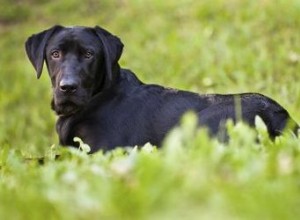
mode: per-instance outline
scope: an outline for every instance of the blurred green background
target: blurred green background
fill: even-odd
[[[50,110],[51,88],[45,67],[41,79],[37,81],[35,72],[25,54],[24,43],[31,34],[39,32],[56,24],[93,26],[100,25],[121,38],[126,47],[120,61],[122,66],[133,70],[142,81],[202,93],[227,93],[258,92],[270,96],[286,107],[296,121],[300,122],[300,73],[300,0],[294,0],[152,0],[88,0],[84,1],[70,0],[61,1],[35,0],[0,0],[0,215],[0,219],[152,219],[299,219],[300,213],[300,152],[299,139],[284,135],[271,143],[261,123],[258,129],[259,144],[254,132],[245,126],[230,127],[231,140],[226,146],[208,138],[203,131],[195,129],[195,119],[192,115],[186,116],[181,128],[176,128],[170,135],[161,150],[155,150],[148,144],[141,151],[117,149],[104,155],[100,152],[91,156],[73,149],[59,148],[55,128],[56,115]],[[42,167],[34,158],[43,156],[45,160]],[[58,161],[53,158],[58,151],[62,155]]]
[[[54,127],[55,119],[54,113],[50,109],[51,89],[45,68],[41,80],[36,80],[35,73],[24,52],[24,43],[31,34],[39,32],[56,24],[93,26],[100,25],[120,37],[125,45],[124,53],[120,61],[122,66],[133,70],[144,82],[161,84],[171,87],[190,90],[201,93],[234,93],[251,91],[265,94],[275,99],[288,109],[297,121],[300,121],[299,107],[300,103],[299,71],[300,67],[300,0],[258,1],[220,0],[207,1],[179,0],[153,1],[141,0],[90,0],[84,1],[70,0],[64,1],[26,0],[20,1],[0,0],[0,70],[1,74],[0,89],[0,146],[5,145],[15,148],[26,149],[25,152],[40,153],[57,141]]]

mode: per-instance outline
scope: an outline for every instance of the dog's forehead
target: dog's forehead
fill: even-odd
[[[94,45],[101,46],[101,43],[99,39],[95,33],[92,28],[76,26],[72,27],[65,27],[59,31],[51,37],[50,41],[52,45],[55,44],[62,45],[60,44],[70,43],[82,45]]]

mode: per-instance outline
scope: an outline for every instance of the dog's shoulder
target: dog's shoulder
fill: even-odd
[[[120,83],[127,84],[129,86],[138,86],[143,84],[138,78],[131,70],[127,69],[121,69],[120,74],[120,79],[119,77]]]
[[[159,85],[153,84],[146,84],[141,81],[131,70],[127,69],[121,69],[120,74],[119,81],[117,84],[119,93],[123,95],[124,95],[132,97],[132,96],[137,97],[142,97],[146,98],[146,96],[152,96],[159,95],[167,91],[165,87]]]

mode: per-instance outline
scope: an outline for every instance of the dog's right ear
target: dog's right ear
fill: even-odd
[[[26,52],[28,57],[35,69],[37,73],[37,78],[40,78],[42,72],[44,60],[45,60],[45,48],[49,39],[54,33],[55,32],[64,27],[56,25],[51,28],[39,33],[35,34],[28,38],[25,44],[25,46]]]

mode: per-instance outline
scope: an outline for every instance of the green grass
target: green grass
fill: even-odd
[[[161,84],[172,87],[203,93],[217,93],[258,92],[270,96],[286,107],[295,120],[300,122],[300,86],[300,43],[300,2],[296,0],[261,1],[213,0],[209,1],[175,0],[158,1],[126,0],[51,1],[28,0],[15,2],[0,0],[0,154],[0,219],[212,219],[296,219],[300,217],[299,205],[300,177],[299,139],[287,135],[279,138],[273,143],[268,140],[263,126],[259,123],[257,128],[261,142],[257,144],[254,131],[243,125],[230,126],[231,140],[226,146],[208,138],[204,131],[195,129],[194,116],[188,115],[181,126],[170,133],[162,149],[158,150],[148,144],[142,149],[118,149],[106,154],[100,152],[90,156],[78,151],[59,147],[55,130],[55,114],[50,110],[51,90],[46,70],[40,80],[36,80],[34,70],[25,55],[24,43],[28,36],[56,24],[73,25],[102,26],[120,37],[126,46],[120,62],[122,66],[133,70],[144,82]],[[34,158],[45,157],[45,164],[41,167]],[[53,160],[56,153],[62,154],[58,160]]]

